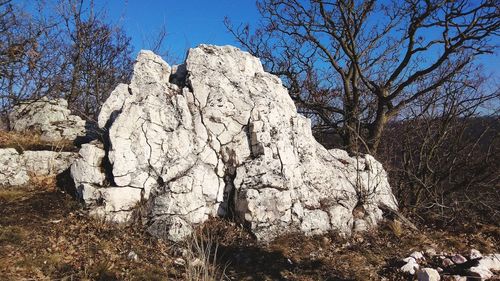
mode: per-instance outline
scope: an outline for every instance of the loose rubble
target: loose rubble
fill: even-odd
[[[469,256],[465,257],[459,254],[445,255],[439,255],[434,251],[425,251],[425,255],[421,256],[422,252],[413,252],[409,257],[402,259],[403,265],[398,269],[402,272],[412,275],[416,275],[419,281],[441,280],[441,277],[446,278],[445,280],[467,280],[468,277],[477,278],[473,280],[486,280],[495,277],[494,272],[500,271],[500,254],[482,255],[477,249],[471,249]]]

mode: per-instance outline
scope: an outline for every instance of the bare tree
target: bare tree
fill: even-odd
[[[495,47],[491,39],[497,35],[500,25],[499,0],[480,0],[476,1],[462,0],[397,0],[380,2],[372,0],[312,0],[308,1],[290,0],[262,0],[257,3],[262,18],[261,25],[252,32],[248,24],[235,26],[226,18],[226,27],[248,51],[261,58],[269,71],[284,78],[292,97],[306,114],[313,114],[319,125],[334,129],[342,135],[345,146],[351,151],[358,151],[356,139],[362,136],[368,152],[377,153],[384,127],[405,108],[441,89],[444,84],[449,82],[468,65],[472,64],[478,55],[492,53]]]
[[[168,35],[166,23],[162,23],[157,29],[150,33],[146,33],[142,34],[142,47],[152,51],[156,54],[161,56],[162,58],[170,63],[175,63],[179,61],[172,53],[170,49],[167,45],[167,41]]]
[[[60,32],[55,28],[56,24],[51,19],[47,20],[41,16],[35,17],[9,1],[0,1],[0,106],[2,113],[21,100],[29,98],[38,98],[59,92],[65,67],[60,48],[62,38]]]
[[[104,22],[105,15],[101,12],[96,12],[92,1],[86,6],[84,0],[65,0],[60,3],[59,10],[69,39],[65,46],[66,57],[69,67],[67,77],[67,87],[64,92],[70,107],[91,119],[98,113],[102,104],[119,82],[127,82],[131,73],[132,64],[130,38],[126,36],[122,29],[118,26]]]
[[[456,220],[464,221],[473,217],[477,220],[482,219],[493,223],[500,218],[500,202],[498,165],[500,165],[500,130],[498,112],[493,111],[491,116],[485,116],[483,107],[487,104],[497,105],[500,101],[500,91],[486,89],[482,77],[473,71],[458,77],[461,83],[444,83],[440,92],[435,91],[428,100],[417,101],[413,107],[405,112],[405,120],[389,124],[382,141],[379,151],[390,173],[391,183],[402,207],[422,216],[433,216],[449,224]]]
[[[0,106],[3,111],[8,110],[10,106],[22,100],[39,98],[43,96],[63,97],[68,100],[70,108],[89,119],[93,119],[110,92],[121,82],[128,82],[132,67],[131,48],[130,39],[119,26],[105,21],[105,12],[95,12],[93,1],[73,0],[63,0],[43,2],[38,11],[28,13],[19,6],[7,0],[0,0]],[[56,13],[49,13],[42,9],[43,4],[49,7],[57,7]]]

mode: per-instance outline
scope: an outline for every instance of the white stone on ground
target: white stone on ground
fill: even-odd
[[[410,257],[403,260],[404,261],[406,262],[400,269],[402,272],[414,275],[416,272],[420,267],[416,260],[412,257]]]
[[[441,280],[441,278],[439,272],[432,268],[423,268],[419,270],[418,269],[417,276],[418,281],[437,281]]]

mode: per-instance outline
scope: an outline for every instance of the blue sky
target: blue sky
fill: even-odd
[[[238,45],[231,34],[227,32],[223,22],[225,16],[229,17],[234,24],[249,22],[254,27],[260,17],[255,4],[255,0],[119,0],[94,0],[97,10],[106,11],[106,19],[123,27],[127,35],[131,37],[135,54],[142,48],[148,48],[144,38],[154,37],[161,26],[165,25],[168,33],[165,44],[174,60],[168,63],[180,63],[183,59],[188,48],[194,47],[202,43],[220,45],[232,44]],[[486,71],[500,79],[500,71],[499,54],[492,56],[484,56],[479,58],[478,62],[484,65]],[[29,6],[36,2],[31,0],[17,0]],[[49,11],[53,9],[47,7]]]
[[[153,0],[128,0],[122,1],[116,0],[101,1],[97,3],[107,7],[109,19],[122,25],[127,33],[131,38],[136,51],[144,47],[144,36],[154,36],[162,24],[166,24],[168,34],[165,45],[181,60],[188,48],[197,46],[202,43],[207,43],[219,45],[231,44],[235,45],[236,43],[232,35],[227,32],[223,22],[224,17],[228,16],[235,22],[255,22],[258,18],[258,13],[254,0]]]
[[[131,38],[136,52],[145,47],[144,38],[148,36],[154,36],[157,32],[161,25],[165,24],[168,34],[165,45],[170,49],[172,55],[177,58],[176,64],[182,61],[188,48],[194,47],[202,43],[221,45],[231,44],[237,45],[232,35],[228,33],[223,23],[224,16],[228,16],[234,24],[249,22],[252,26],[257,23],[259,16],[254,0],[122,0],[95,0],[96,5],[105,8],[108,12],[108,18],[124,27],[125,31]],[[498,55],[479,58],[479,62],[485,66],[486,71],[498,77],[500,76],[500,65]]]

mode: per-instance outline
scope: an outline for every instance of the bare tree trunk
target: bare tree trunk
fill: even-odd
[[[359,94],[354,86],[352,88],[355,90],[351,91],[351,87],[347,78],[344,82],[345,87],[344,96],[345,94],[344,109],[345,114],[344,117],[343,140],[345,148],[349,153],[357,153],[359,150],[359,140],[360,134],[359,121]]]
[[[370,125],[369,129],[368,142],[368,146],[371,154],[376,155],[382,136],[383,131],[388,120],[385,107],[383,103],[379,99],[377,106],[376,116],[374,122]]]

